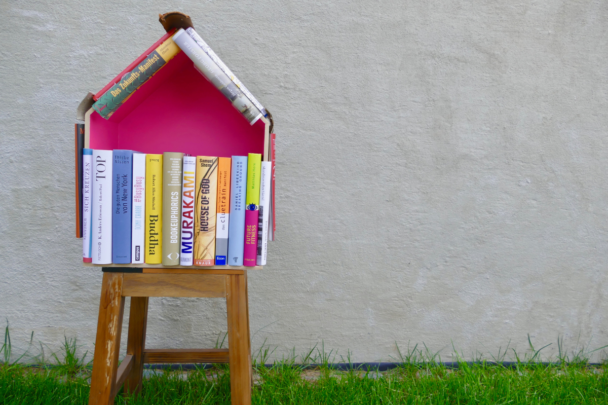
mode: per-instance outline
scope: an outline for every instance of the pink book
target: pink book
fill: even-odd
[[[245,212],[245,236],[244,255],[243,262],[244,266],[256,266],[257,254],[258,226],[259,214],[259,210],[250,210],[248,206]]]

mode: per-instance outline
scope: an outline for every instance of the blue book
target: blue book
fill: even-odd
[[[232,266],[242,266],[244,253],[245,231],[246,190],[247,176],[247,156],[232,156],[231,176],[230,215],[228,241],[228,264]]]
[[[129,150],[114,150],[113,155],[112,201],[112,261],[116,264],[127,264],[131,263],[132,209],[132,176],[133,152]]]

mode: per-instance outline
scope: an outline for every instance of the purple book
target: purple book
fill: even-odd
[[[259,217],[259,210],[255,209],[251,210],[248,205],[245,215],[245,234],[244,257],[243,262],[244,266],[256,266],[257,256],[258,223]]]

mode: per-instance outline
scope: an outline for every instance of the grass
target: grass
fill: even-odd
[[[350,353],[339,359],[345,365],[350,365],[345,372],[337,370],[331,365],[338,359],[335,351],[326,351],[323,343],[296,357],[295,352],[270,366],[264,365],[273,351],[264,345],[256,354],[255,364],[256,378],[251,401],[255,404],[516,404],[591,404],[608,403],[608,369],[605,365],[591,366],[587,361],[592,352],[583,349],[567,354],[564,349],[563,340],[558,339],[558,360],[548,364],[540,361],[543,348],[535,349],[530,340],[530,349],[523,357],[507,347],[489,361],[479,359],[475,363],[458,361],[451,368],[441,362],[439,354],[417,345],[405,351],[398,350],[397,367],[385,372],[357,367],[350,359]],[[24,357],[12,359],[12,346],[7,325],[0,355],[0,404],[88,404],[90,364],[85,363],[86,353],[78,356],[79,349],[75,340],[65,338],[61,354],[52,354],[53,366],[19,363]],[[115,404],[230,404],[229,370],[225,364],[209,369],[200,368],[186,372],[179,370],[153,373],[145,379],[142,394],[136,398],[119,393]],[[504,361],[508,356],[514,360],[505,366]],[[218,339],[216,346],[221,347],[224,339]]]

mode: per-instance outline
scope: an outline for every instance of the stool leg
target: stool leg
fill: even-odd
[[[122,295],[122,287],[123,277],[122,273],[104,273],[103,277],[95,348],[89,400],[89,405],[109,405],[114,403],[114,398],[120,342],[125,299]]]
[[[230,381],[231,385],[231,397],[233,405],[251,405],[251,366],[250,343],[248,324],[248,309],[246,279],[245,275],[229,275],[227,278],[227,289],[226,294],[228,326],[229,352]]]
[[[144,361],[143,363],[143,352],[145,345],[147,322],[148,305],[149,297],[131,297],[129,324],[127,347],[127,354],[133,355],[134,363],[132,368],[125,381],[124,390],[131,394],[137,394],[141,391]]]

